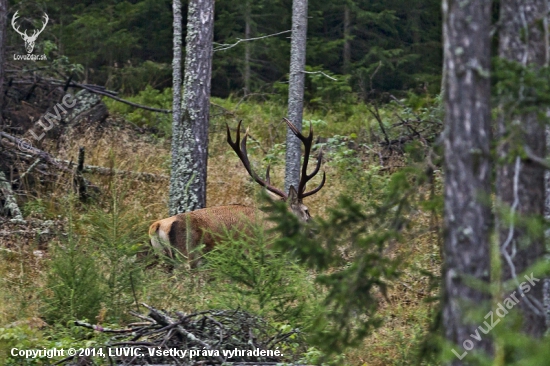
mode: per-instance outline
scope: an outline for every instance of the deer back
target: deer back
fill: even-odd
[[[195,255],[194,250],[202,243],[206,252],[212,250],[221,236],[229,229],[245,229],[247,225],[255,221],[259,213],[255,208],[239,205],[229,205],[201,209],[176,215],[156,222],[151,225],[149,231],[149,235],[151,239],[151,244],[156,250],[160,250],[171,257],[175,256],[172,247],[187,257],[193,263]]]

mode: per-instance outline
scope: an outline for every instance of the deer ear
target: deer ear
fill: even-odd
[[[298,192],[296,190],[293,185],[291,185],[289,191],[288,198],[288,202],[291,204],[299,202]]]

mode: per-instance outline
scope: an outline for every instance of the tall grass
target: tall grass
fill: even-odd
[[[135,259],[138,246],[147,244],[146,231],[153,221],[167,216],[168,180],[148,182],[126,177],[116,181],[111,177],[87,175],[102,191],[102,198],[97,202],[85,205],[78,203],[71,207],[75,228],[71,236],[59,234],[57,239],[51,242],[46,257],[42,260],[32,255],[33,243],[21,238],[19,247],[0,251],[0,328],[26,318],[44,318],[56,324],[73,317],[87,317],[91,322],[125,321],[123,313],[142,300],[162,308],[189,311],[211,307],[238,306],[262,313],[276,321],[292,319],[305,321],[317,311],[311,276],[284,255],[269,253],[270,238],[262,233],[255,233],[262,239],[254,243],[244,237],[227,241],[227,245],[208,256],[208,266],[196,273],[181,269],[171,271],[159,265],[146,269],[147,263]],[[413,222],[420,228],[425,228],[423,234],[407,237],[404,245],[398,245],[388,250],[389,255],[398,255],[403,258],[401,278],[388,289],[387,299],[380,295],[380,315],[386,324],[380,328],[357,349],[348,351],[342,364],[362,365],[409,364],[415,346],[425,332],[431,306],[423,301],[435,294],[428,278],[421,273],[426,270],[437,273],[440,261],[434,225],[428,212],[419,211]],[[286,113],[285,107],[271,100],[253,96],[246,100],[234,98],[212,100],[207,195],[207,206],[237,203],[255,206],[257,188],[225,141],[225,122],[234,128],[240,118],[250,130],[250,158],[259,173],[270,163],[274,165],[272,180],[276,185],[283,182],[282,152],[286,129],[281,119]],[[318,137],[316,149],[323,147],[325,154],[323,168],[327,174],[326,187],[306,201],[313,216],[326,218],[328,210],[342,193],[347,193],[366,206],[380,199],[375,192],[387,183],[388,172],[381,169],[378,151],[379,126],[366,105],[359,104],[344,108],[305,110],[306,125],[310,120]],[[102,125],[84,125],[67,131],[59,142],[46,143],[47,150],[61,159],[76,160],[80,145],[86,148],[86,164],[168,176],[170,163],[169,116],[152,114],[108,102],[111,112],[119,114]],[[61,219],[67,217],[66,204],[70,185],[58,185],[25,206],[26,213],[35,217]],[[71,303],[64,304],[60,299],[74,299],[77,287],[101,288],[101,300],[86,311],[80,311]],[[99,277],[89,279],[95,285],[72,284],[61,276],[63,265],[69,266],[73,264],[72,273],[79,273],[89,266]],[[170,108],[168,94],[149,90],[131,100],[163,108]],[[392,106],[379,109],[385,126],[390,127],[395,120],[394,113],[403,111]],[[68,309],[63,320],[52,318],[49,309]],[[58,288],[57,300],[48,303],[41,294],[51,293]],[[141,133],[133,125],[154,127],[157,131]],[[232,264],[244,266],[249,271],[241,272]],[[121,121],[120,116],[129,119],[134,125]],[[63,231],[66,235],[70,224],[65,222]],[[62,265],[63,257],[71,259]]]

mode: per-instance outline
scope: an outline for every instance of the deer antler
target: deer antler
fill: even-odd
[[[32,37],[37,37],[45,28],[49,20],[49,18],[47,14],[45,12],[43,17],[44,19],[43,25],[40,31],[34,30],[33,33]]]
[[[16,11],[12,18],[12,22],[11,23],[14,30],[19,34],[26,39],[35,39],[45,28],[49,20],[48,14],[44,13],[44,17],[43,15],[44,21],[42,27],[38,32],[38,30],[34,30],[32,35],[28,36],[26,32],[27,30],[24,32],[19,31],[19,26],[16,26],[15,21],[19,18],[18,11]]]
[[[242,119],[238,124],[236,136],[236,140],[234,143],[231,137],[231,133],[228,125],[226,123],[227,133],[227,141],[232,148],[240,159],[250,176],[259,184],[264,187],[268,190],[286,200],[289,196],[283,192],[283,191],[274,187],[270,183],[270,166],[268,166],[266,173],[266,178],[267,179],[263,180],[252,170],[250,162],[247,155],[246,145],[246,141],[248,136],[248,128],[241,142],[240,137],[240,130]]]
[[[324,186],[326,178],[325,172],[323,172],[323,177],[321,182],[318,187],[308,192],[304,192],[307,182],[313,178],[319,171],[321,165],[323,153],[322,149],[318,156],[316,166],[314,170],[311,174],[307,174],[307,170],[309,158],[312,146],[313,137],[313,133],[311,123],[310,124],[310,131],[307,137],[303,136],[299,130],[286,118],[283,118],[286,123],[295,136],[301,140],[304,145],[305,149],[304,154],[304,159],[298,190],[298,198],[302,199],[311,195],[317,192]]]
[[[11,23],[14,30],[19,34],[24,37],[29,37],[26,35],[26,31],[25,29],[25,33],[20,32],[19,30],[19,26],[16,27],[15,21],[19,18],[18,11],[16,11],[12,18],[12,22]]]

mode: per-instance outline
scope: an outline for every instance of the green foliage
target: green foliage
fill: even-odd
[[[47,288],[43,295],[45,318],[52,323],[65,324],[69,321],[85,319],[93,321],[98,317],[101,322],[105,317],[119,321],[125,316],[128,309],[136,300],[137,294],[142,290],[143,268],[136,263],[136,257],[144,241],[145,232],[139,227],[138,215],[123,204],[124,196],[117,188],[112,188],[111,199],[104,208],[99,207],[91,209],[88,217],[80,221],[80,225],[85,224],[89,233],[85,237],[75,234],[75,223],[72,218],[75,209],[72,202],[73,198],[69,200],[68,214],[70,218],[68,236],[64,245],[52,247],[52,256],[47,273]]]
[[[103,99],[111,113],[123,115],[125,119],[141,127],[145,126],[158,130],[160,135],[171,136],[171,125],[172,119],[170,114],[159,113],[137,108],[131,106],[108,98]],[[148,85],[147,87],[136,96],[125,98],[132,102],[155,108],[171,110],[172,105],[172,88],[166,88],[161,92]]]
[[[227,232],[227,238],[212,251],[206,255],[208,273],[214,280],[209,287],[212,294],[211,307],[218,308],[241,309],[267,318],[278,323],[289,324],[293,327],[308,328],[317,311],[316,290],[311,281],[309,274],[287,255],[283,252],[272,250],[273,239],[266,235],[262,226],[252,225],[245,231]]]
[[[303,353],[302,357],[299,362],[304,364],[311,365],[332,366],[336,366],[344,364],[344,359],[343,355],[334,356],[329,360],[327,358],[327,354],[314,347],[309,347],[306,352]]]
[[[401,274],[398,268],[399,258],[392,259],[385,255],[385,249],[389,243],[403,241],[403,232],[410,229],[410,213],[417,205],[418,187],[426,181],[424,173],[420,170],[410,168],[406,171],[394,173],[384,183],[364,188],[378,193],[366,195],[370,196],[366,206],[349,197],[341,197],[337,206],[329,210],[328,219],[318,219],[313,224],[304,226],[289,212],[284,203],[275,202],[269,209],[271,218],[277,225],[277,231],[282,234],[276,241],[276,247],[291,252],[306,266],[317,270],[316,282],[326,290],[324,303],[326,308],[323,314],[316,321],[317,328],[312,338],[316,346],[321,350],[328,353],[340,352],[346,347],[356,345],[382,323],[382,319],[377,315],[379,298],[376,293],[386,294],[389,284]]]
[[[98,315],[103,297],[100,271],[93,251],[82,244],[82,239],[74,232],[73,207],[68,209],[69,225],[69,231],[63,246],[51,248],[52,252],[46,282],[47,289],[43,294],[44,309],[43,313],[47,322],[66,324],[69,321],[77,319],[93,319]],[[73,198],[69,198],[69,204],[71,207]]]
[[[126,93],[124,94],[134,95],[149,88],[157,88],[162,87],[166,84],[166,80],[170,80],[172,75],[172,66],[168,63],[154,62],[150,60],[147,60],[142,63],[135,66],[133,65],[127,65],[119,70],[117,69],[112,78],[112,82],[116,85],[120,85],[120,89]]]
[[[530,112],[538,112],[543,119],[546,115],[541,109],[541,105],[548,105],[550,102],[550,69],[548,66],[540,67],[533,65],[523,65],[519,62],[498,57],[494,57],[492,68],[493,97],[505,108],[504,112],[507,118],[509,118]]]
[[[384,92],[414,90],[420,93],[439,93],[441,61],[441,27],[440,2],[435,0],[374,0],[349,0],[344,3],[333,0],[311,3],[309,7],[307,58],[308,71],[320,71],[337,76],[338,81],[332,81],[320,75],[308,75],[307,99],[312,107],[326,109],[328,103],[354,99],[354,93],[369,99]],[[46,0],[45,5],[50,21],[36,48],[43,47],[50,59],[61,56],[68,57],[72,63],[84,65],[81,79],[130,94],[143,90],[147,84],[162,89],[171,85],[170,68],[172,53],[172,9],[170,0],[147,0],[110,2],[102,0],[91,3],[71,3],[60,0]],[[245,85],[245,50],[248,46],[250,71],[249,92],[268,93],[276,86],[287,81],[290,44],[288,34],[243,42],[225,51],[216,52],[213,59],[212,93],[217,96],[226,97],[234,93],[241,93]],[[291,29],[291,6],[283,2],[262,0],[244,1],[227,0],[216,4],[214,38],[217,43],[231,44],[244,37],[248,23],[249,37],[258,38]],[[346,8],[349,16],[347,34],[343,30]],[[344,60],[344,47],[351,49],[349,60]],[[187,7],[184,3],[182,15],[185,23]]]
[[[326,111],[332,108],[337,109],[342,109],[349,108],[356,103],[357,99],[350,84],[351,75],[337,75],[328,70],[326,70],[321,67],[314,67],[306,66],[305,88],[304,101],[308,107],[314,110],[319,109]],[[288,92],[288,83],[278,83],[273,86],[276,93],[272,98],[276,101],[286,103]]]
[[[15,357],[11,356],[11,351],[13,347],[21,350],[34,349],[39,343],[45,343],[41,333],[27,325],[19,325],[21,326],[0,328],[0,359],[5,360],[4,365],[8,366],[17,365],[40,365],[45,363],[46,359],[44,356],[36,359],[21,357]]]
[[[24,217],[27,217],[33,215],[43,215],[46,211],[46,205],[45,203],[42,199],[38,198],[36,199],[30,200],[26,202],[25,203],[22,207],[22,212]]]
[[[324,273],[317,276],[317,282],[327,289],[326,301],[327,313],[317,319],[316,344],[324,351],[339,352],[346,346],[356,344],[367,334],[381,324],[375,313],[378,303],[373,294],[375,286],[384,292],[386,288],[386,281],[397,277],[396,264],[382,255],[383,243],[393,235],[389,232],[375,233],[369,234],[365,226],[367,217],[358,206],[349,199],[343,197],[338,208],[332,210],[328,220],[319,220],[318,225],[306,230],[302,229],[296,217],[289,213],[284,204],[280,205],[276,203],[272,207],[272,216],[282,234],[276,243],[285,250],[291,250],[305,264],[322,272],[330,268],[339,268],[328,275]],[[339,245],[345,243],[350,246],[352,251],[358,251],[356,261],[346,264],[340,253]]]
[[[95,249],[95,255],[102,264],[102,277],[104,285],[103,301],[111,317],[118,320],[124,316],[131,305],[137,301],[136,291],[142,287],[143,275],[143,268],[136,263],[137,255],[143,243],[146,242],[145,231],[141,230],[139,218],[133,210],[124,206],[125,193],[118,187],[112,187],[111,199],[107,204],[106,210],[97,208],[91,212],[88,219],[91,229],[88,236]]]
[[[81,76],[84,72],[84,67],[80,64],[70,62],[68,56],[61,55],[52,61],[51,66],[52,70],[53,70],[59,74],[66,76],[70,76],[77,77]]]
[[[105,341],[106,335],[95,333],[87,329],[80,327],[73,327],[67,328],[63,326],[57,325],[44,329],[34,328],[26,324],[19,325],[0,328],[0,358],[5,366],[36,365],[50,365],[56,361],[60,361],[63,357],[52,358],[47,355],[41,357],[31,358],[27,358],[19,356],[12,356],[11,351],[13,347],[23,351],[28,350],[55,350],[74,348],[97,348]],[[105,359],[98,357],[95,361],[99,364]]]
[[[335,165],[342,169],[351,169],[361,163],[357,156],[357,151],[348,147],[354,142],[350,139],[356,134],[352,134],[352,136],[347,136],[335,135],[327,139],[326,143],[317,144],[327,151],[327,157],[331,160],[331,164]]]
[[[170,2],[162,1],[143,0],[136,3],[124,1],[115,3],[100,1],[92,4],[74,3],[69,4],[63,1],[54,0],[47,2],[49,6],[48,15],[57,21],[47,28],[55,37],[59,49],[73,60],[85,66],[86,70],[86,77],[94,79],[102,79],[101,84],[118,89],[124,89],[124,85],[115,78],[121,68],[127,66],[131,68],[135,65],[148,61],[158,62],[160,57],[168,61],[171,54],[171,28],[163,26],[171,23],[171,11]]]

